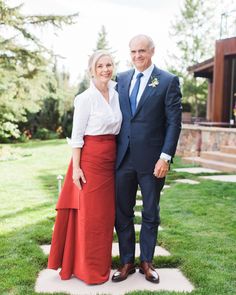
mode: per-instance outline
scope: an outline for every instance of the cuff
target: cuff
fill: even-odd
[[[160,156],[160,159],[167,160],[165,161],[170,161],[172,157],[171,156],[167,154],[162,152]]]

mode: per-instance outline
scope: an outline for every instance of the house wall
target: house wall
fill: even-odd
[[[232,146],[236,146],[236,128],[229,128],[211,127],[199,126],[197,125],[183,124],[181,133],[177,148],[177,155],[182,156],[199,156],[201,151],[219,151],[221,146],[227,145]]]
[[[233,55],[236,54],[236,38],[235,37],[216,41],[215,50],[215,62],[214,66],[213,85],[213,94],[212,111],[210,117],[210,121],[217,122],[225,122],[226,120],[224,112],[225,105],[224,100],[224,83],[227,83],[226,78],[225,76],[224,78],[225,64],[225,56]]]

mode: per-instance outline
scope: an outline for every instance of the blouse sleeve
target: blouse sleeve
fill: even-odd
[[[88,122],[91,110],[91,104],[89,98],[85,95],[77,95],[74,101],[74,113],[73,117],[72,134],[71,139],[69,143],[72,147],[73,148],[78,148],[76,147],[82,148],[84,144],[84,140],[83,139]]]

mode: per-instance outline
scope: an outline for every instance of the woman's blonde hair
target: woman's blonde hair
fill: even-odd
[[[98,50],[92,54],[89,59],[88,64],[88,72],[90,77],[94,77],[94,76],[96,72],[96,66],[99,59],[104,56],[109,56],[111,59],[113,67],[114,65],[113,59],[111,55],[108,51],[104,50]]]

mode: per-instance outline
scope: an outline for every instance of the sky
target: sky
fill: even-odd
[[[11,5],[25,3],[21,11],[26,14],[72,14],[78,12],[79,16],[76,24],[68,26],[65,25],[62,30],[54,30],[47,28],[37,30],[37,35],[47,47],[51,49],[57,54],[62,57],[59,61],[60,66],[70,73],[72,83],[79,81],[87,68],[88,57],[96,47],[99,32],[103,24],[107,32],[107,38],[109,45],[114,53],[116,61],[119,61],[118,71],[126,70],[128,61],[130,61],[128,44],[130,39],[134,36],[141,33],[149,35],[154,41],[156,48],[156,52],[153,61],[157,66],[165,69],[166,65],[165,61],[168,59],[168,53],[172,53],[175,49],[174,40],[168,35],[172,24],[176,19],[180,12],[180,7],[184,0],[66,0],[8,0],[7,3]]]

